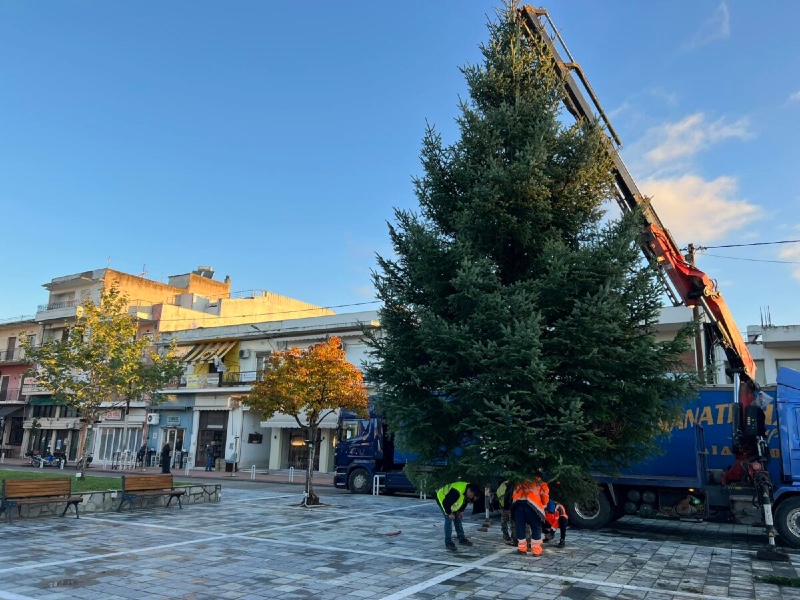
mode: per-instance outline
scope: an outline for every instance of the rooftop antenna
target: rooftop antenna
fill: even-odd
[[[140,277],[145,277],[147,274],[146,268],[146,264],[143,264],[142,272],[140,273]]]
[[[111,258],[111,256],[108,256],[107,259],[107,268],[110,268]]]

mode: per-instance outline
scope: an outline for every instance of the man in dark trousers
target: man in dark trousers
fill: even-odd
[[[161,451],[161,458],[162,474],[167,474],[171,473],[170,467],[171,455],[171,449],[169,443],[165,443]]]
[[[480,494],[479,485],[460,481],[441,487],[436,493],[437,502],[444,513],[444,527],[445,545],[448,550],[456,551],[456,546],[452,539],[453,524],[460,544],[466,546],[473,546],[472,542],[466,538],[463,528],[462,521],[463,514],[467,504],[474,501]]]
[[[208,443],[205,450],[206,456],[206,466],[205,471],[213,471],[214,467],[215,453],[213,447]]]

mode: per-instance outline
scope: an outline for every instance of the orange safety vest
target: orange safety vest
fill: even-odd
[[[515,487],[512,498],[512,503],[519,501],[524,501],[533,508],[542,519],[545,519],[545,512],[544,508],[549,501],[549,486],[539,478],[532,481],[523,481]]]
[[[561,517],[568,518],[565,508],[560,503],[554,502],[555,506],[555,510],[553,513],[545,511],[545,516],[548,523],[552,529],[559,529],[559,521]]]

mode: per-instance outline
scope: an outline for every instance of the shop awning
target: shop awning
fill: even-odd
[[[190,351],[181,358],[181,362],[188,364],[205,363],[213,362],[215,356],[221,359],[237,344],[237,341],[226,341],[222,342],[213,342],[194,345]]]
[[[18,404],[20,405],[4,406],[0,407],[0,418],[5,417],[17,411],[21,411],[24,407],[24,405]]]

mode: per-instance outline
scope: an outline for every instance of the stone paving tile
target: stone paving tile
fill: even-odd
[[[142,510],[66,519],[17,520],[0,538],[0,600],[4,591],[20,598],[182,598],[186,600],[291,598],[412,598],[593,599],[598,598],[674,600],[690,597],[800,599],[800,590],[753,582],[754,575],[797,576],[800,553],[792,552],[792,563],[771,563],[755,560],[752,552],[764,543],[756,529],[739,526],[621,519],[609,532],[570,530],[566,549],[547,546],[542,557],[518,556],[500,541],[498,524],[493,521],[490,533],[477,533],[481,516],[467,518],[465,527],[476,546],[450,554],[443,546],[440,514],[433,502],[404,497],[378,497],[331,493],[322,497],[329,505],[311,510],[299,509],[297,489],[225,489],[221,504],[192,505],[183,509]],[[40,557],[20,550],[19,539],[24,539],[25,547],[54,549]]]

